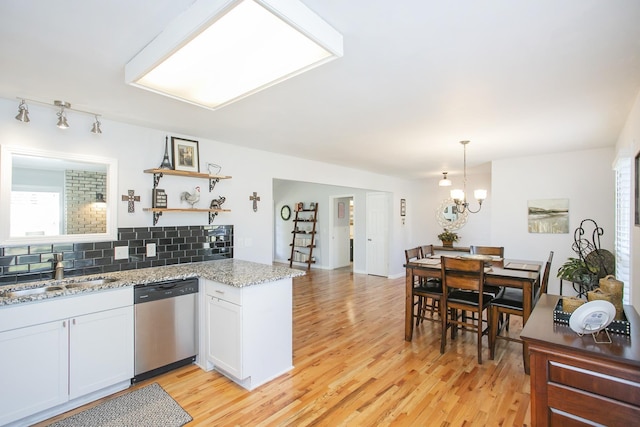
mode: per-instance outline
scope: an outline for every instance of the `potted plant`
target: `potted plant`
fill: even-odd
[[[585,286],[589,291],[597,284],[598,276],[597,268],[587,265],[584,260],[577,258],[570,258],[558,269],[557,277],[561,279],[581,284]]]
[[[456,233],[449,230],[445,228],[443,232],[439,234],[438,234],[437,238],[442,241],[442,245],[445,247],[452,247],[454,242],[458,241],[460,236]]]

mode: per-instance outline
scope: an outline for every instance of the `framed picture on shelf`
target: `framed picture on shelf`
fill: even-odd
[[[199,172],[199,152],[198,141],[189,140],[176,137],[171,138],[172,143],[173,163],[175,170],[178,170],[192,172]]]

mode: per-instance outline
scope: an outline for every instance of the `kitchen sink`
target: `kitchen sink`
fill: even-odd
[[[87,280],[79,282],[71,283],[64,285],[65,288],[69,289],[82,288],[94,286],[101,285],[109,283],[116,281],[116,279],[111,278],[107,279],[95,279]]]
[[[75,289],[79,289],[102,285],[116,281],[118,279],[108,278],[103,278],[99,279],[91,279],[78,282],[32,288],[11,291],[6,293],[7,294],[0,295],[9,298],[16,298],[35,295],[38,295],[50,292],[63,291],[66,289],[70,290]]]
[[[64,290],[64,286],[46,286],[48,287],[31,288],[29,289],[17,290],[9,292],[6,296],[10,298],[15,298],[19,297],[26,296],[41,294],[48,292],[60,291]]]

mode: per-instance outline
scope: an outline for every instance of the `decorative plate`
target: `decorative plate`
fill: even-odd
[[[585,303],[576,309],[571,315],[569,319],[569,325],[571,329],[580,335],[596,333],[605,328],[614,320],[616,313],[614,305],[608,301],[602,300],[598,300]]]

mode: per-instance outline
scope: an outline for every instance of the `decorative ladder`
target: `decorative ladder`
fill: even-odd
[[[316,263],[313,257],[313,251],[315,247],[315,241],[318,207],[318,203],[315,203],[313,209],[304,209],[300,210],[296,209],[295,213],[295,217],[293,221],[294,227],[292,234],[293,237],[291,245],[290,267],[293,267],[293,262],[301,262],[307,264],[307,270],[309,270],[312,263]],[[300,230],[298,224],[312,223],[312,230]],[[309,251],[300,251],[295,248],[305,248]]]

